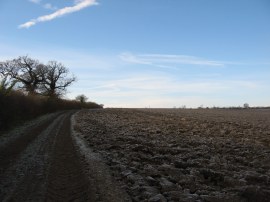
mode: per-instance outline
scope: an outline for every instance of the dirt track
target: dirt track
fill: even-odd
[[[1,164],[0,169],[0,201],[129,201],[128,197],[110,177],[104,178],[104,176],[110,176],[110,173],[105,173],[102,178],[99,173],[104,170],[104,163],[97,156],[95,159],[85,158],[83,153],[77,143],[75,138],[71,133],[71,126],[70,122],[71,116],[74,112],[67,112],[54,114],[38,120],[26,126],[4,135],[0,137],[0,160]],[[112,185],[104,191],[106,184]],[[91,176],[87,174],[90,169],[92,171]],[[98,165],[91,165],[98,161]]]

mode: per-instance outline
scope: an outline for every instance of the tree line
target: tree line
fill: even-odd
[[[75,76],[70,74],[68,68],[61,63],[56,61],[49,61],[46,65],[40,62],[27,56],[21,56],[12,60],[7,60],[0,63],[0,73],[3,78],[3,81],[7,83],[9,80],[10,86],[15,86],[19,89],[21,89],[26,93],[30,95],[40,95],[47,96],[52,98],[56,98],[60,97],[65,94],[67,87],[71,85],[76,80]],[[2,88],[4,87],[4,84],[1,84]]]
[[[18,125],[26,120],[32,119],[44,114],[64,110],[87,108],[103,108],[103,105],[100,105],[94,102],[87,102],[88,98],[84,95],[78,95],[75,100],[67,100],[62,98],[69,86],[76,81],[75,76],[70,73],[67,67],[56,61],[49,61],[46,65],[40,62],[27,56],[22,56],[17,58],[0,62],[0,136],[3,130],[4,131],[14,127],[14,125]]]

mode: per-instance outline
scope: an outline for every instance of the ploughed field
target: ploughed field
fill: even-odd
[[[94,153],[99,153],[105,161],[115,179],[134,201],[254,201],[270,201],[270,110],[249,109],[243,110],[234,110],[204,109],[200,110],[180,109],[106,109],[102,110],[85,110],[74,114],[74,130]]]

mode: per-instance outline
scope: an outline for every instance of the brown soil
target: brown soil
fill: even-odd
[[[90,185],[84,172],[82,164],[75,149],[74,144],[71,138],[70,131],[70,116],[66,116],[64,120],[59,132],[57,135],[52,155],[52,162],[51,162],[48,174],[48,184],[47,188],[46,197],[47,201],[94,201],[94,195],[95,194],[91,193]],[[90,199],[92,194],[92,200]]]
[[[76,121],[74,128],[87,145],[102,156],[113,173],[115,178],[122,183],[125,189],[134,201],[208,201],[212,202],[227,201],[269,201],[270,195],[270,110],[212,110],[148,109],[137,110],[129,109],[108,109],[102,110],[81,111],[74,116]]]
[[[1,168],[0,173],[3,173],[10,163],[15,162],[19,155],[37,136],[53,122],[53,121],[52,117],[51,119],[45,120],[37,125],[36,125],[32,127],[28,128],[20,134],[20,136],[14,140],[9,142],[4,146],[0,148],[0,156]]]
[[[99,164],[94,165],[98,159],[85,159],[80,151],[80,149],[71,134],[71,126],[70,121],[71,115],[75,112],[67,112],[63,113],[58,113],[21,130],[16,130],[18,134],[11,132],[9,138],[9,134],[2,135],[0,141],[4,144],[0,144],[1,158],[0,171],[0,201],[91,201],[130,201],[124,191],[120,189],[111,189],[110,187],[119,187],[118,183],[114,181],[112,177],[108,180],[101,180],[99,172],[104,170],[105,164],[99,158]],[[114,194],[110,194],[110,199],[106,198],[101,195],[106,192],[110,193],[115,190]],[[92,171],[90,177],[88,170]],[[107,182],[111,185],[107,188]],[[105,175],[110,176],[108,172]]]
[[[270,201],[270,110],[213,110],[143,109],[139,110],[129,109],[106,109],[104,110],[87,110],[81,111],[72,116],[72,111],[59,113],[46,116],[31,124],[4,135],[0,136],[0,201],[81,201],[120,202],[133,201],[168,202],[180,201],[189,202],[207,201],[211,202],[228,201],[244,202],[249,201]]]

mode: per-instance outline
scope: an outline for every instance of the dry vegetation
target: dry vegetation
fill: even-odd
[[[35,118],[43,114],[50,113],[63,110],[75,109],[88,108],[102,108],[102,106],[92,102],[83,103],[73,100],[56,99],[52,99],[48,97],[44,97],[35,95],[26,95],[19,91],[12,91],[7,95],[0,93],[0,132],[7,129],[12,128],[16,125],[27,120]]]
[[[226,201],[269,201],[270,193],[270,110],[251,109],[239,110],[187,110],[173,109],[169,110],[147,109],[138,110],[126,109],[107,109],[105,110],[87,110],[77,113],[75,117],[76,121],[74,128],[93,150],[102,155],[117,180],[121,182],[133,201],[209,201],[213,202]]]

